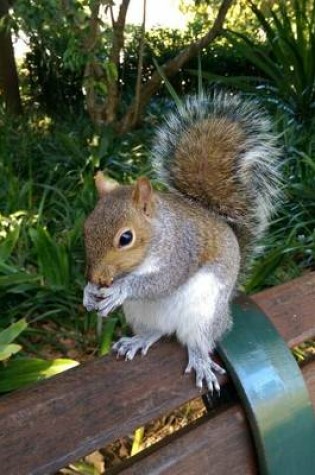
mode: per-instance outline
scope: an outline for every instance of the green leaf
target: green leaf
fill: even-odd
[[[0,392],[8,392],[23,386],[57,374],[67,370],[76,366],[79,364],[77,361],[69,359],[57,359],[49,361],[38,359],[30,359],[25,358],[21,359],[17,359],[8,362],[6,366],[0,366]]]
[[[101,341],[99,353],[102,356],[108,354],[111,348],[115,329],[118,322],[118,318],[117,318],[110,317],[105,320],[103,331],[101,337]]]
[[[83,475],[100,475],[100,472],[92,465],[85,462],[80,461],[70,465],[71,466],[69,467],[74,469],[76,473]]]
[[[198,97],[201,98],[203,94],[203,87],[202,80],[203,78],[202,73],[202,69],[201,56],[199,51],[197,59],[198,61],[198,76],[197,74],[198,82]]]
[[[27,328],[27,323],[25,319],[22,319],[12,324],[7,328],[4,330],[0,331],[0,345],[3,346],[8,345],[23,331]]]
[[[0,287],[9,289],[7,291],[13,292],[17,292],[17,289],[21,287],[26,286],[29,288],[37,288],[40,281],[40,276],[31,274],[26,272],[22,272],[16,271],[16,269],[12,272],[11,268],[11,272],[5,275],[0,276]],[[3,267],[0,263],[0,271],[3,271]]]
[[[18,240],[20,232],[20,227],[18,226],[14,226],[16,227],[9,232],[8,232],[6,236],[0,245],[0,260],[4,262],[5,261],[9,258]]]
[[[182,101],[169,81],[166,76],[163,70],[154,58],[153,57],[153,62],[159,74],[162,78],[168,91],[173,99],[178,109],[179,108],[183,105]]]
[[[283,254],[281,250],[275,249],[267,255],[260,260],[259,265],[256,266],[254,271],[249,281],[246,285],[245,289],[247,293],[252,293],[260,288],[266,280],[268,276],[272,275],[272,274],[281,262],[283,258]]]
[[[250,93],[258,92],[256,88],[259,83],[266,82],[266,80],[264,80],[260,77],[248,76],[224,76],[208,72],[202,72],[202,77],[212,82],[221,83],[237,88]],[[199,76],[199,71],[188,69],[186,71],[195,76]]]
[[[105,63],[105,67],[107,78],[109,82],[113,82],[117,80],[118,78],[118,72],[115,63],[109,61]]]
[[[21,346],[16,344],[2,345],[0,343],[0,361],[3,361],[8,359],[14,354],[15,354],[21,350],[22,348]]]
[[[38,255],[38,261],[41,273],[48,284],[57,287],[69,287],[70,283],[70,270],[69,255],[64,245],[56,242],[50,235],[46,229],[40,226],[35,229],[30,229],[30,235]]]

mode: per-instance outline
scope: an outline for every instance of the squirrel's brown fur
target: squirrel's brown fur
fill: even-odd
[[[247,197],[240,189],[235,173],[235,159],[242,151],[244,144],[244,132],[237,122],[233,122],[228,118],[209,118],[195,124],[181,136],[175,150],[173,162],[173,184],[183,195],[192,197],[206,206],[218,211],[223,214],[235,219],[245,214],[249,205]]]
[[[100,174],[95,178],[100,200],[84,225],[89,280],[84,293],[84,304],[88,310],[96,309],[101,316],[107,316],[114,308],[123,305],[126,320],[137,334],[133,338],[123,337],[112,347],[120,354],[131,360],[139,350],[144,355],[150,346],[162,336],[173,334],[188,348],[188,363],[186,371],[196,370],[196,386],[201,387],[204,381],[210,391],[220,388],[215,373],[224,371],[209,356],[217,341],[231,325],[229,305],[239,278],[240,269],[244,268],[244,258],[265,229],[279,196],[278,175],[278,162],[279,152],[270,122],[255,102],[226,94],[217,94],[212,98],[188,98],[181,108],[170,116],[157,135],[153,152],[155,164],[169,188],[168,192],[154,192],[148,178],[140,177],[133,187],[120,186],[107,180]]]
[[[89,281],[102,285],[108,286],[116,276],[130,271],[138,265],[144,258],[147,246],[151,238],[152,228],[137,210],[137,202],[133,200],[134,187],[128,186],[120,186],[113,188],[109,193],[102,193],[100,198],[95,208],[85,222],[85,240],[87,259],[87,276]],[[134,246],[126,252],[121,252],[121,250],[114,245],[115,235],[122,229],[133,229],[137,237]],[[97,179],[100,183],[102,179],[99,174]],[[107,180],[103,179],[103,183],[109,183]]]

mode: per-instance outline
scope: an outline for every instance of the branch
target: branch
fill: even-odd
[[[164,73],[167,78],[173,77],[183,65],[197,55],[199,51],[200,51],[214,41],[221,33],[226,16],[234,0],[223,0],[222,2],[216,18],[212,27],[201,39],[194,42],[180,52],[176,56],[165,63],[162,67]],[[135,99],[130,105],[125,115],[118,125],[118,129],[120,133],[124,133],[130,129],[139,119],[150,99],[158,90],[162,82],[162,79],[159,73],[155,71],[150,79],[142,88],[138,102]],[[136,109],[137,111],[137,117],[135,117]]]
[[[124,45],[124,33],[126,18],[127,11],[129,6],[130,0],[123,0],[121,6],[120,4],[118,16],[113,25],[113,43],[110,54],[110,59],[115,65],[119,66],[119,58],[120,52]]]
[[[99,1],[91,2],[90,8],[91,12],[90,21],[89,36],[85,39],[84,49],[86,53],[89,53],[93,51],[99,39],[100,32],[99,17],[99,12],[101,4],[101,0],[97,0]]]
[[[115,25],[115,20],[113,11],[113,7],[111,4],[109,7],[110,16],[113,29]]]
[[[133,119],[133,126],[137,121],[140,101],[141,85],[142,76],[143,62],[144,51],[145,37],[146,12],[146,0],[143,0],[143,19],[141,29],[141,34],[139,42],[139,53],[138,64],[137,75],[135,95],[135,107]]]
[[[92,54],[91,58],[88,57],[84,73],[86,93],[86,102],[88,111],[91,118],[94,123],[98,124],[115,122],[119,100],[119,85],[117,80],[108,74],[105,77]],[[124,35],[126,16],[130,0],[122,0],[120,5],[117,19],[115,20],[112,7],[110,4],[109,9],[112,25],[112,43],[108,59],[108,63],[114,65],[119,71],[120,59],[120,53],[124,45]],[[101,4],[101,0],[90,2],[90,10],[91,10],[89,34],[84,45],[84,50],[88,55],[92,53],[100,38],[99,10]],[[106,82],[107,90],[107,96],[105,101],[99,100],[95,88],[95,80],[99,80],[103,77]]]
[[[18,116],[22,114],[22,106],[19,88],[19,79],[14,54],[14,50],[12,40],[10,24],[6,23],[10,17],[10,3],[6,0],[0,0],[0,90],[4,98],[6,112],[13,116]]]

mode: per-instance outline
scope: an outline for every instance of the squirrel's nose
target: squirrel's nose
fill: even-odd
[[[112,284],[113,280],[113,276],[107,272],[101,271],[89,270],[88,275],[88,281],[98,286],[103,287],[108,287]]]
[[[98,283],[99,286],[102,287],[110,287],[111,283],[112,285],[113,279],[114,278],[108,278],[108,279],[101,277],[100,276]]]
[[[107,278],[103,276],[99,275],[95,275],[91,274],[89,280],[90,282],[100,287],[108,287],[112,284],[113,280],[112,278]]]

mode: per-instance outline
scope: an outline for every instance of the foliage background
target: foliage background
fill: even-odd
[[[315,91],[315,0],[250,1],[240,0],[229,10],[223,34],[183,68],[153,96],[140,125],[123,135],[111,124],[93,122],[87,112],[86,101],[86,63],[93,60],[102,73],[93,84],[99,99],[108,96],[108,81],[112,78],[118,81],[120,94],[119,113],[123,114],[135,93],[139,61],[139,46],[143,33],[141,26],[126,25],[122,59],[116,70],[111,61],[112,27],[102,22],[102,34],[90,50],[83,47],[91,33],[91,10],[94,2],[74,0],[70,2],[49,1],[44,4],[31,0],[15,1],[9,17],[1,20],[1,28],[27,34],[30,50],[24,60],[17,65],[24,111],[23,115],[11,116],[6,108],[4,96],[0,94],[0,301],[2,311],[0,321],[0,372],[5,382],[0,388],[4,392],[56,372],[81,361],[109,351],[112,340],[128,330],[119,311],[110,316],[103,325],[94,313],[87,314],[82,305],[82,290],[85,283],[82,223],[96,201],[92,177],[99,167],[121,183],[131,183],[139,174],[153,176],[150,165],[150,147],[154,130],[174,102],[168,89],[179,96],[196,92],[202,79],[204,90],[224,86],[247,95],[259,97],[273,118],[283,149],[284,202],[264,241],[264,250],[254,262],[245,287],[248,293],[283,282],[315,268],[315,125],[314,121]],[[145,32],[141,84],[150,80],[155,70],[154,59],[161,66],[202,35],[213,23],[220,1],[181,1],[191,20],[185,30],[155,28]]]
[[[118,80],[120,91],[119,111],[123,113],[134,94],[138,75],[139,47],[143,33],[142,27],[127,25],[124,32],[125,42],[119,67],[115,69],[110,59],[113,29],[102,21],[102,34],[91,48],[83,47],[91,34],[91,14],[93,2],[74,0],[66,3],[52,0],[44,4],[30,0],[16,1],[8,22],[2,22],[2,27],[26,34],[31,49],[18,68],[24,115],[12,116],[6,111],[4,98],[0,96],[0,301],[1,309],[0,331],[24,317],[29,324],[17,337],[23,348],[13,359],[28,355],[50,357],[70,356],[79,360],[109,351],[111,340],[126,330],[120,311],[110,317],[103,329],[95,314],[87,314],[82,306],[82,289],[85,284],[82,222],[95,203],[93,176],[96,169],[103,169],[120,182],[131,183],[138,175],[151,174],[149,155],[153,132],[172,104],[172,97],[164,86],[152,98],[140,126],[123,135],[110,123],[93,123],[87,113],[86,100],[87,79],[85,73],[87,61],[94,61],[103,72],[94,85],[98,97],[106,97],[110,78]],[[224,33],[197,57],[189,61],[171,81],[173,89],[179,96],[197,91],[201,70],[204,89],[226,85],[233,91],[242,90],[244,95],[258,95],[272,116],[283,147],[284,202],[264,241],[264,252],[255,260],[245,290],[252,292],[290,279],[314,268],[315,190],[315,129],[314,125],[315,61],[315,0],[292,0],[251,2],[241,0],[233,5],[227,16]],[[206,32],[214,20],[220,2],[194,1],[182,1],[182,7],[191,17],[185,30],[155,28],[145,32],[142,74],[142,83],[149,81],[155,70],[154,60],[162,65]],[[105,7],[109,8],[110,2],[104,2]]]
[[[43,6],[37,2],[24,0],[15,4],[11,27],[28,35],[30,51],[19,67],[20,80],[25,113],[21,117],[10,117],[1,107],[0,150],[0,228],[1,238],[0,285],[3,290],[1,326],[5,327],[17,319],[25,316],[34,326],[40,320],[54,321],[58,328],[72,328],[82,342],[84,333],[97,325],[95,315],[87,316],[81,305],[81,295],[84,282],[84,259],[82,241],[82,223],[95,201],[92,177],[96,168],[106,169],[112,177],[122,182],[131,182],[139,174],[150,174],[149,149],[153,130],[171,105],[171,98],[165,87],[152,99],[141,127],[124,135],[122,139],[110,125],[94,125],[87,115],[84,102],[84,67],[87,53],[80,54],[77,32],[78,21],[88,35],[87,2],[71,1],[71,9],[66,16],[59,3],[53,0]],[[241,89],[247,94],[258,94],[273,115],[284,149],[285,202],[265,241],[265,250],[255,264],[247,283],[247,291],[253,291],[286,280],[314,266],[314,77],[315,71],[314,36],[314,2],[310,0],[296,1],[282,1],[270,10],[268,2],[261,2],[261,9],[250,2],[236,2],[227,17],[225,34],[203,51],[201,58],[204,89],[226,82],[231,89]],[[185,30],[153,29],[146,32],[142,82],[147,81],[154,71],[154,58],[162,65],[204,32],[214,20],[217,2],[191,2],[182,2],[182,8],[189,12],[192,19]],[[124,54],[119,71],[122,94],[120,107],[124,109],[124,101],[133,95],[137,74],[139,42],[142,27],[126,26]],[[197,91],[198,62],[196,57],[171,82],[178,95]],[[96,53],[105,65],[108,60],[111,28],[106,26]]]

